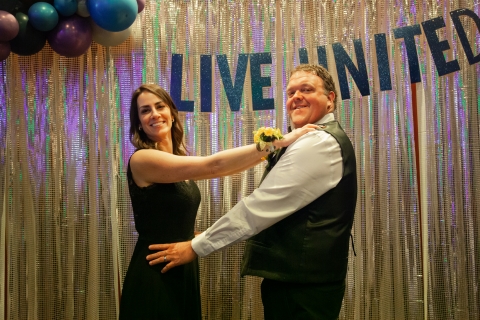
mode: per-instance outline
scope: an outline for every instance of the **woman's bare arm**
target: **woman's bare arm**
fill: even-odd
[[[155,183],[169,183],[187,180],[197,180],[221,177],[242,171],[254,166],[261,162],[261,158],[269,154],[267,151],[258,151],[254,143],[250,145],[244,146],[222,151],[209,156],[179,156],[164,152],[152,149],[143,149],[133,154],[130,161],[130,165],[136,185],[145,186]],[[307,125],[284,136],[284,139],[274,141],[274,145],[278,148],[287,146],[296,140],[305,133],[315,130],[316,125]]]

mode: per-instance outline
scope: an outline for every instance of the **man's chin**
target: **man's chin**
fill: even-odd
[[[299,128],[300,128],[307,124],[309,122],[301,121],[295,121],[293,120],[291,121],[292,129]]]

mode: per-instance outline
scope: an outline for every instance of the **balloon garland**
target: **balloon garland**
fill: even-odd
[[[145,0],[45,0],[41,1],[23,0],[22,1],[10,2],[8,6],[0,6],[0,61],[7,59],[11,52],[25,56],[32,55],[41,51],[47,41],[54,52],[66,57],[77,57],[83,55],[94,41],[103,46],[115,46],[124,42],[131,35],[131,28],[137,16],[145,8]]]

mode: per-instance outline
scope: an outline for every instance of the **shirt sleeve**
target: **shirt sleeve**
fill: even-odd
[[[239,202],[227,213],[215,222],[212,226],[192,240],[192,249],[201,257],[207,256],[213,252],[224,248],[235,243],[249,238],[307,205],[337,185],[341,179],[343,172],[343,164],[340,146],[334,137],[323,131],[315,131],[306,134],[290,145],[286,151],[261,184],[253,193]]]

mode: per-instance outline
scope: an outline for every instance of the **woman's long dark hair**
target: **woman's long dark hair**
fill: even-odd
[[[159,97],[169,108],[174,120],[171,131],[172,138],[173,154],[178,155],[187,155],[187,150],[183,140],[184,132],[178,114],[178,110],[170,96],[163,88],[155,84],[143,84],[137,89],[135,91],[132,96],[130,108],[130,142],[138,149],[156,149],[156,143],[148,138],[144,131],[139,130],[140,124],[140,120],[138,114],[138,107],[137,100],[139,95],[143,92],[149,92]]]

